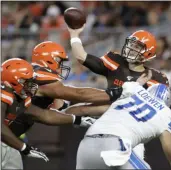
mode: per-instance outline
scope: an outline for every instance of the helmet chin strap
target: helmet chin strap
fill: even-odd
[[[135,62],[136,63],[129,63],[128,66],[129,64],[129,69],[136,72],[141,72],[145,71],[145,67],[144,67],[143,63],[139,63]]]

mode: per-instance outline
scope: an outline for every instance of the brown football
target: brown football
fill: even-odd
[[[84,12],[76,8],[71,7],[71,8],[66,9],[64,13],[64,19],[66,23],[68,26],[69,27],[73,29],[78,29],[82,27],[86,22],[86,16]]]

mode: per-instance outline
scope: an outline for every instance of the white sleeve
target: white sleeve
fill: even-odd
[[[144,89],[138,82],[125,82],[122,87],[123,89],[123,90],[122,94],[120,98],[125,98],[130,96],[134,94],[139,90]]]
[[[168,130],[171,134],[171,121],[168,125],[167,131]]]

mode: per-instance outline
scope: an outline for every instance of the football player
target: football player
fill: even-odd
[[[72,115],[68,115],[60,113],[55,111],[49,110],[44,110],[31,104],[31,97],[35,95],[39,86],[33,81],[33,69],[31,65],[27,62],[21,59],[16,58],[10,59],[6,61],[2,64],[1,71],[2,78],[1,93],[1,109],[2,107],[1,119],[4,120],[5,118],[5,125],[2,120],[2,133],[1,133],[3,144],[2,143],[3,152],[3,156],[2,166],[6,169],[16,168],[21,169],[23,168],[20,154],[16,151],[19,150],[24,154],[29,156],[43,159],[48,162],[48,159],[45,154],[30,146],[24,143],[17,138],[19,136],[28,129],[27,125],[29,125],[34,121],[49,125],[74,124],[72,123],[82,126],[91,125],[93,120],[94,119],[88,118],[84,118]]]
[[[152,78],[144,86],[146,89],[150,86],[158,83],[162,83],[168,85],[168,80],[166,76],[161,72],[145,66],[144,63],[151,60],[156,57],[156,40],[154,36],[149,32],[144,30],[140,30],[135,32],[126,38],[125,43],[120,54],[111,51],[100,57],[100,58],[87,53],[84,49],[80,38],[78,37],[83,30],[85,26],[81,27],[83,28],[72,30],[74,29],[68,28],[71,39],[71,44],[73,55],[80,63],[88,68],[95,73],[102,75],[106,77],[108,83],[108,87],[113,87],[122,86],[123,83],[128,80],[136,80],[142,73],[146,73],[148,70],[152,70]],[[147,158],[151,151],[151,153],[157,152],[158,149],[154,149],[150,146],[147,151]],[[154,167],[158,167],[157,163],[161,161],[157,161],[154,166],[151,161],[150,164]],[[155,154],[155,160],[160,159],[158,156],[162,154]],[[154,141],[149,143],[155,143],[155,139]]]
[[[141,158],[136,155],[132,149],[136,146],[141,143],[146,143],[155,138],[159,136],[162,146],[163,150],[171,166],[171,111],[168,106],[170,106],[170,92],[168,87],[162,84],[153,85],[146,90],[136,82],[125,82],[122,87],[126,89],[126,93],[129,94],[126,98],[119,99],[111,105],[107,111],[89,128],[79,146],[77,156],[77,164],[76,169],[150,169],[150,166]],[[123,89],[123,96],[125,91]]]
[[[17,115],[23,112],[31,104],[31,100],[30,95],[34,95],[35,94],[38,87],[37,84],[33,83],[33,69],[31,65],[27,62],[23,60],[16,58],[5,61],[2,65],[1,70],[1,81],[2,79],[1,88],[1,116],[2,124],[1,135],[1,139],[3,143],[1,144],[2,148],[2,162],[1,166],[5,169],[11,169],[15,168],[17,169],[21,169],[23,168],[20,154],[17,150],[21,151],[24,154],[28,156],[44,159],[46,162],[48,159],[45,154],[44,154],[33,147],[27,146],[15,136],[15,135],[10,129],[7,125],[9,120],[5,120],[6,116],[7,116],[13,120],[15,119]],[[10,147],[7,146],[12,146]]]

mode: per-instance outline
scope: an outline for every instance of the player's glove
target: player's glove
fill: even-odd
[[[29,157],[37,158],[42,159],[47,162],[48,161],[49,161],[48,157],[42,152],[36,148],[33,147],[26,144],[24,145],[26,146],[24,150],[21,151],[21,153]]]
[[[81,127],[90,127],[96,120],[96,119],[86,116],[77,116],[73,115],[74,117],[74,123],[75,125],[79,125]]]
[[[113,88],[108,88],[106,89],[106,93],[109,95],[111,103],[112,102],[113,102],[117,100],[119,97],[120,99],[121,93],[122,95],[123,88],[121,87],[111,87]]]

